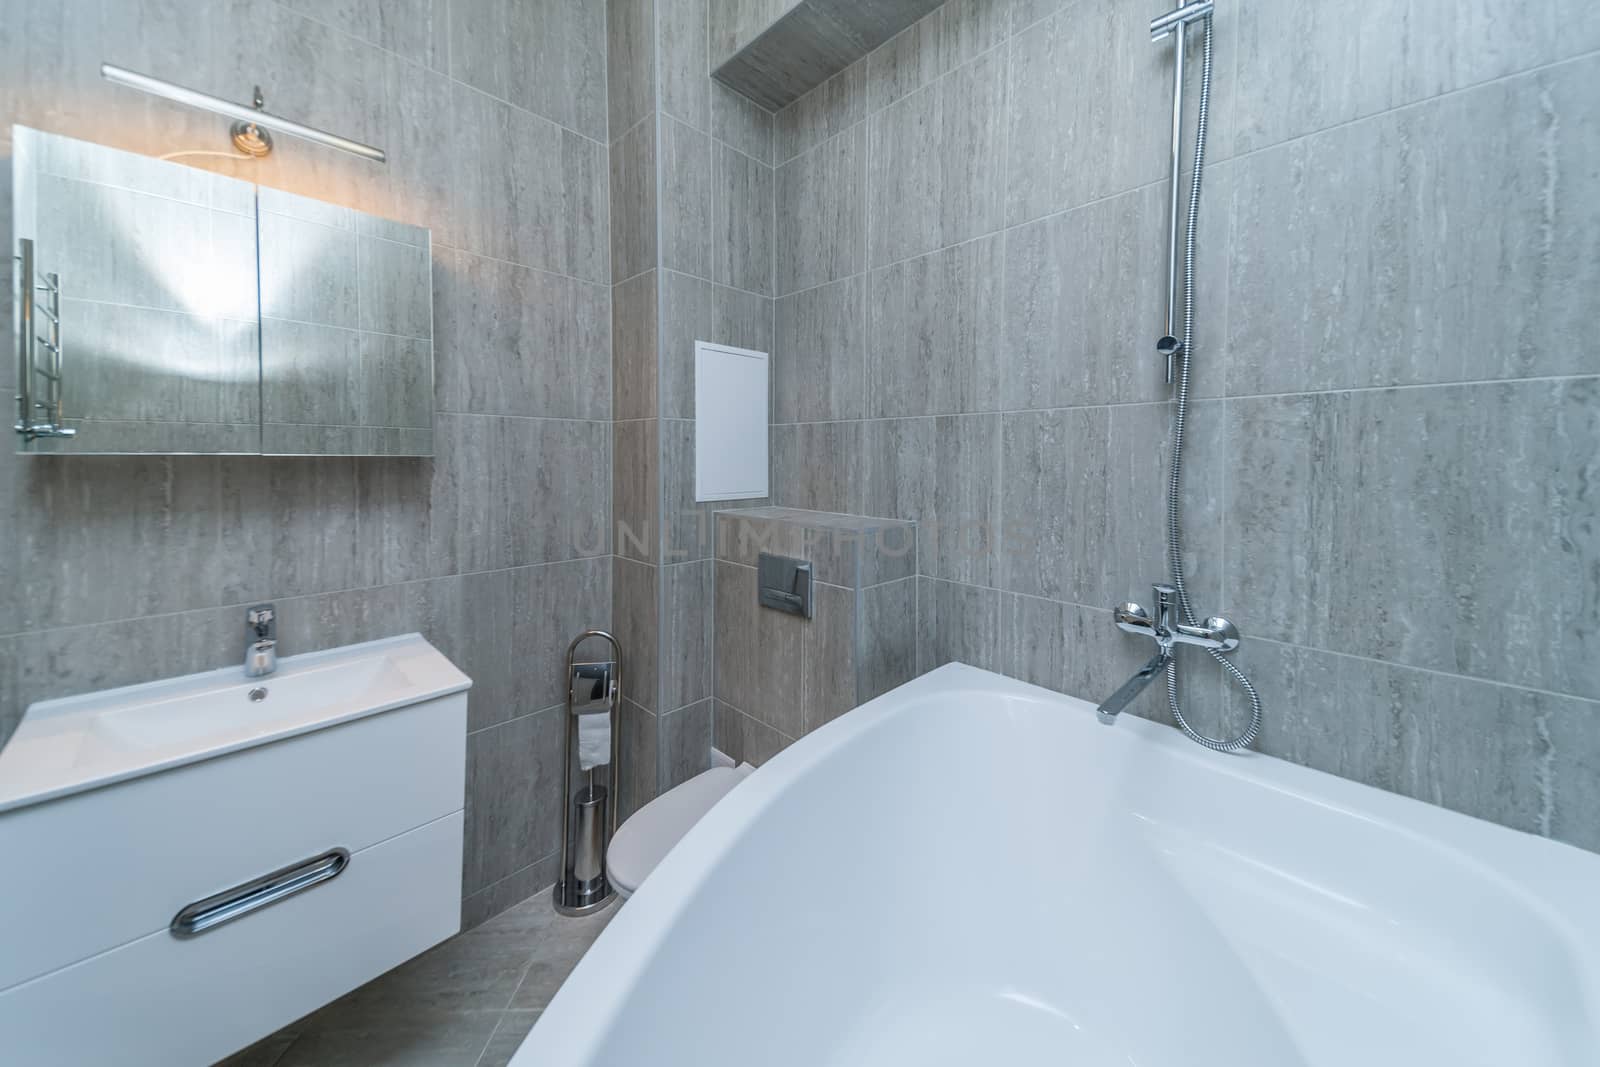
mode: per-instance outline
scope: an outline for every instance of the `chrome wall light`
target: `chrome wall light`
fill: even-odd
[[[272,150],[271,132],[292,136],[337,149],[380,163],[386,162],[386,154],[383,150],[265,112],[260,89],[256,89],[253,108],[106,63],[101,63],[102,76],[112,82],[232,119],[231,136],[236,147],[250,155],[263,156]]]

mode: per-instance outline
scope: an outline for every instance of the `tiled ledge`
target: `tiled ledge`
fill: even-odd
[[[829,79],[941,5],[943,0],[724,0],[720,6],[737,9],[730,12],[713,11],[720,24],[735,24],[735,31],[717,42],[725,52],[712,57],[715,78],[767,109],[777,111]]]
[[[813,565],[814,579],[819,582],[848,589],[866,588],[917,574],[916,526],[915,522],[788,508],[770,507],[717,512],[717,559],[753,567],[762,552],[809,560]]]

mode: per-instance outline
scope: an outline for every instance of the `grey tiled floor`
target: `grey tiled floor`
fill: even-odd
[[[222,1067],[504,1067],[566,977],[617,910],[616,903],[593,917],[565,918],[554,914],[547,889],[470,931],[449,940],[223,1062]]]

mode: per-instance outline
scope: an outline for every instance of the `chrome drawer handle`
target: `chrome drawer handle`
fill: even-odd
[[[337,877],[350,863],[350,854],[347,849],[337,848],[313,858],[289,866],[190,904],[179,911],[170,924],[170,931],[176,938],[185,939],[194,937]]]

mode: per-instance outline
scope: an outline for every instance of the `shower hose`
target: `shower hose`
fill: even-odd
[[[1212,20],[1208,14],[1203,20],[1203,49],[1197,113],[1197,130],[1188,201],[1183,272],[1184,313],[1181,346],[1177,354],[1173,452],[1167,491],[1167,547],[1173,584],[1183,618],[1190,626],[1198,624],[1187,593],[1183,564],[1180,519],[1182,458],[1184,447],[1193,334],[1196,235],[1202,182],[1212,71]],[[1250,723],[1243,733],[1228,739],[1215,738],[1195,730],[1184,716],[1178,696],[1178,665],[1175,657],[1169,660],[1166,670],[1166,686],[1170,710],[1176,723],[1189,738],[1210,750],[1233,753],[1247,748],[1255,741],[1262,722],[1262,707],[1258,693],[1247,676],[1220,651],[1212,648],[1209,653],[1246,694],[1251,706]]]

